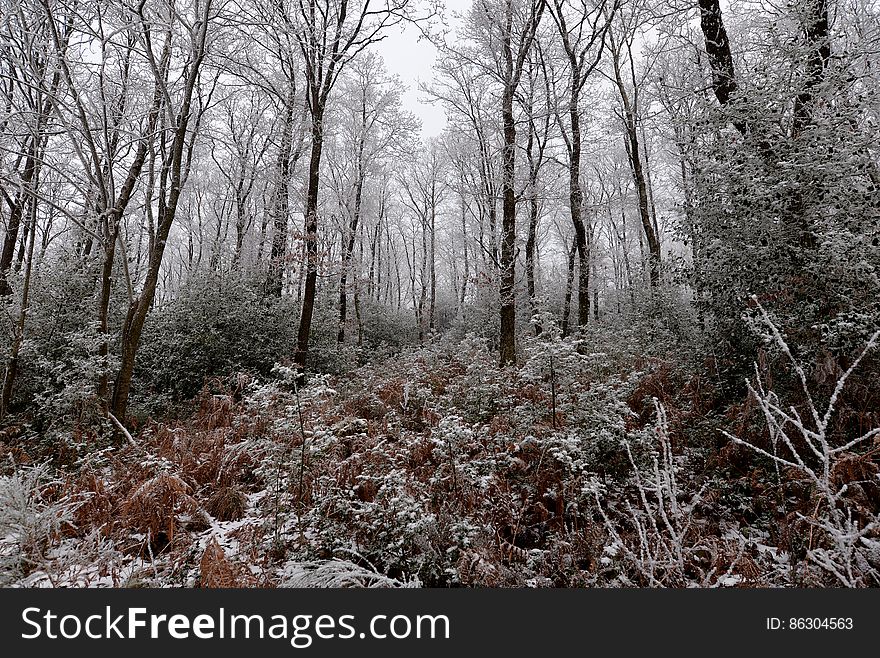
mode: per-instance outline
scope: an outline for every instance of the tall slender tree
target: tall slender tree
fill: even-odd
[[[318,267],[318,235],[320,172],[324,138],[324,121],[330,94],[346,66],[365,49],[383,38],[388,28],[405,20],[415,20],[412,0],[291,0],[289,9],[283,13],[288,26],[299,45],[305,69],[306,95],[311,122],[311,141],[306,190],[305,211],[305,271],[304,288],[294,361],[301,369],[306,366],[317,289]]]
[[[642,21],[640,14],[641,7],[635,5],[631,11],[619,12],[613,26],[609,31],[608,41],[612,56],[611,60],[614,83],[618,92],[621,108],[621,116],[625,132],[624,143],[630,166],[637,197],[639,218],[648,248],[647,255],[650,287],[657,287],[660,282],[662,253],[657,227],[651,216],[649,178],[646,167],[645,146],[641,140],[640,85],[636,75],[633,45],[639,33],[639,28]]]
[[[546,6],[545,0],[476,0],[472,10],[473,32],[478,48],[483,48],[482,58],[492,58],[482,65],[500,87],[500,111],[502,139],[501,162],[501,192],[502,210],[500,264],[500,362],[503,367],[516,362],[516,244],[517,238],[516,221],[518,197],[516,183],[517,124],[515,112],[515,100],[531,49]]]
[[[567,101],[557,116],[568,158],[569,199],[569,210],[574,231],[574,241],[578,258],[578,326],[585,326],[589,320],[590,250],[588,232],[583,219],[583,191],[581,177],[582,135],[580,98],[587,81],[600,62],[605,46],[608,27],[618,8],[618,0],[605,0],[592,4],[582,0],[552,0],[550,11],[556,25],[566,62],[569,76]]]
[[[191,7],[192,14],[188,18],[174,11],[169,11],[166,17],[169,27],[162,56],[157,58],[153,48],[149,20],[141,13],[144,44],[152,67],[160,97],[165,99],[163,109],[169,141],[159,172],[151,172],[151,177],[159,180],[155,199],[147,198],[148,206],[157,205],[155,233],[151,234],[146,275],[139,294],[131,298],[122,329],[121,340],[121,358],[114,384],[111,409],[119,422],[124,423],[128,404],[136,357],[145,323],[155,297],[166,247],[177,213],[181,196],[191,168],[194,147],[210,92],[203,89],[202,68],[207,56],[213,26],[218,18],[218,12],[213,5],[213,0],[196,0]],[[180,90],[173,89],[167,82],[166,70],[160,63],[170,48],[173,26],[179,30],[177,36],[187,49],[187,61],[179,81]]]

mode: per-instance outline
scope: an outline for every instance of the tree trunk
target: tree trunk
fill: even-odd
[[[532,46],[537,28],[546,5],[544,0],[532,3],[527,7],[519,7],[527,13],[515,54],[513,48],[513,25],[514,9],[512,0],[505,2],[504,24],[502,29],[503,87],[501,102],[503,137],[502,166],[502,226],[500,300],[500,363],[502,367],[516,363],[516,275],[515,271],[516,255],[516,195],[515,191],[516,177],[515,165],[516,151],[516,127],[513,109],[515,95],[522,75],[524,62]]]
[[[158,285],[160,271],[168,236],[174,221],[181,191],[181,163],[183,155],[187,118],[183,119],[182,126],[178,127],[179,143],[174,144],[172,171],[172,180],[167,201],[160,201],[158,226],[152,249],[149,254],[146,277],[140,296],[132,298],[122,330],[120,367],[115,382],[112,401],[113,414],[124,424],[129,397],[136,356],[145,322],[153,303]]]
[[[418,327],[418,333],[419,343],[423,342],[425,337],[424,316],[424,309],[427,298],[428,288],[428,278],[427,273],[428,263],[427,218],[423,215],[422,219],[421,242],[421,261],[419,281],[420,281],[420,291],[418,301],[416,307],[416,316]],[[415,248],[414,246],[413,259],[415,263]],[[415,289],[413,293],[415,296]]]
[[[516,130],[513,110],[514,89],[509,84],[504,91],[502,101],[502,115],[504,143],[502,169],[502,207],[503,211],[502,218],[500,309],[501,322],[500,335],[500,363],[502,367],[515,363],[516,355],[515,334],[516,312],[515,269],[516,220],[515,167]]]
[[[36,237],[37,203],[36,188],[39,177],[39,165],[37,165],[31,180],[31,189],[29,195],[29,210],[30,238],[28,244],[24,278],[23,284],[21,305],[10,351],[10,356],[5,370],[2,391],[0,395],[0,421],[2,421],[8,412],[12,397],[15,379],[17,375],[20,350],[24,338],[25,324],[28,312],[30,290],[33,266],[34,243]]]
[[[246,206],[247,200],[243,192],[244,180],[241,180],[237,187],[235,197],[236,223],[235,227],[236,231],[236,243],[232,263],[232,270],[237,269],[240,263],[242,254],[245,235],[249,225]]]
[[[643,166],[641,160],[640,146],[634,117],[630,110],[626,110],[627,119],[628,150],[632,173],[637,193],[639,214],[645,237],[648,244],[648,261],[651,287],[658,287],[660,280],[661,254],[661,246],[650,217],[649,201],[647,191],[647,185]]]
[[[826,66],[831,56],[831,45],[829,37],[829,17],[827,0],[805,0],[807,17],[804,29],[807,40],[808,55],[805,67],[803,88],[795,99],[793,128],[792,132],[795,137],[799,136],[812,120],[813,91],[823,80]]]
[[[379,207],[379,219],[374,230],[370,230],[369,235],[370,257],[370,263],[367,280],[367,297],[372,300],[375,294],[378,299],[378,290],[381,284],[381,255],[379,241],[379,236],[381,225],[382,206],[383,202],[380,196]],[[377,272],[379,278],[377,282]]]
[[[306,234],[304,248],[305,254],[305,277],[300,320],[298,330],[296,351],[294,361],[300,368],[305,369],[308,352],[310,333],[316,295],[318,256],[317,231],[318,227],[318,199],[320,166],[323,143],[323,108],[315,107],[312,124],[312,139],[306,200],[305,227]]]
[[[537,232],[539,217],[539,210],[537,186],[540,163],[535,161],[534,146],[536,132],[533,119],[533,107],[530,99],[526,109],[530,117],[528,136],[526,147],[526,156],[529,168],[528,193],[528,206],[529,214],[528,233],[525,250],[525,262],[527,289],[531,317],[534,318],[538,312],[536,294],[535,263],[537,244]],[[539,324],[535,324],[535,334],[540,335],[543,329]],[[541,158],[543,149],[539,149],[539,159]]]
[[[463,256],[463,278],[461,291],[460,304],[462,311],[465,304],[467,292],[468,279],[470,275],[469,253],[468,246],[466,215],[466,208],[464,199],[462,196],[462,216]]]
[[[637,118],[639,89],[633,67],[630,67],[633,89],[632,99],[624,81],[621,69],[621,46],[616,44],[612,34],[611,45],[613,56],[612,64],[615,83],[620,97],[625,131],[624,142],[637,195],[639,215],[645,239],[649,245],[647,258],[650,284],[652,288],[659,286],[661,265],[661,248],[659,237],[651,218],[647,184],[639,139],[639,127]],[[632,63],[631,43],[627,42],[629,57]]]
[[[112,400],[113,413],[120,422],[125,422],[136,356],[145,322],[153,303],[157,289],[162,261],[168,237],[174,222],[184,182],[187,176],[198,127],[198,121],[188,142],[193,94],[199,78],[199,72],[205,56],[211,1],[207,0],[204,4],[198,27],[198,35],[194,34],[195,47],[194,58],[188,69],[180,110],[177,116],[169,156],[170,160],[164,165],[170,179],[167,186],[161,186],[156,234],[152,237],[145,280],[140,296],[131,299],[122,331],[121,342],[121,363],[115,382]],[[123,194],[131,195],[134,179],[130,177]],[[145,156],[147,142],[143,141],[139,148],[139,156],[142,148]],[[157,81],[157,99],[161,97]]]
[[[430,275],[429,324],[428,322],[429,333],[433,334],[435,330],[436,288],[436,261],[435,257],[436,243],[436,180],[432,178],[431,185],[431,203],[429,227],[430,229],[430,257],[429,261]]]
[[[570,212],[575,234],[574,239],[577,250],[579,266],[578,273],[578,326],[586,326],[589,320],[590,300],[589,296],[590,260],[589,247],[586,230],[582,215],[583,205],[583,194],[580,181],[581,148],[581,140],[580,119],[578,107],[579,101],[578,95],[575,90],[571,93],[569,117],[571,128],[571,143],[569,163],[569,198]],[[573,76],[571,84],[573,90],[579,89],[579,79]]]
[[[29,223],[25,223],[22,227],[21,237],[19,241],[19,247],[14,269],[16,273],[20,273],[24,261],[28,243],[29,232],[31,228]]]
[[[339,321],[337,337],[337,344],[342,345],[345,340],[345,330],[347,319],[347,296],[348,276],[352,261],[361,210],[363,186],[363,168],[359,167],[358,179],[356,183],[353,214],[350,222],[348,239],[344,241],[341,268],[339,295]]]
[[[529,200],[529,224],[528,235],[526,245],[526,262],[525,260],[527,286],[531,313],[533,317],[538,313],[536,294],[535,269],[535,260],[537,236],[538,214],[538,203],[536,194],[533,193]],[[536,335],[540,335],[542,328],[536,324],[535,329]]]
[[[101,362],[97,385],[97,393],[102,409],[106,412],[110,404],[109,374],[107,361],[109,354],[109,309],[112,286],[112,279],[115,257],[116,235],[118,228],[118,222],[116,217],[107,218],[103,237],[104,247],[104,257],[102,265],[97,315],[97,330],[100,337],[98,352]]]
[[[286,254],[289,213],[289,200],[292,164],[291,159],[293,146],[294,100],[291,93],[288,98],[284,121],[280,151],[277,164],[278,174],[278,185],[273,206],[273,234],[267,279],[267,292],[270,296],[278,298],[282,296],[283,287],[284,263]]]
[[[574,273],[577,250],[577,245],[573,242],[568,254],[566,287],[563,306],[561,328],[562,337],[566,337],[569,332],[569,319],[571,311],[571,302],[573,290],[574,278]]]
[[[355,277],[353,298],[354,298],[355,317],[357,329],[357,343],[358,347],[362,346],[363,342],[364,327],[363,318],[361,313],[360,296],[357,277]]]
[[[596,270],[596,265],[594,261],[592,268],[593,286],[593,316],[595,321],[598,321],[600,313],[599,306],[598,277]]]
[[[21,188],[11,205],[7,228],[0,254],[0,297],[5,297],[11,295],[12,291],[7,279],[7,275],[11,268],[14,258],[16,244],[18,240],[22,217],[27,199],[25,188],[30,185],[35,173],[40,137],[35,136],[30,139],[30,145],[24,168],[21,175]]]
[[[736,78],[729,40],[723,21],[720,7],[719,0],[698,0],[699,7],[701,12],[701,29],[704,35],[706,51],[708,55],[712,74],[712,83],[714,92],[721,106],[727,106],[737,89]],[[746,132],[745,124],[735,120],[734,124],[740,132]]]

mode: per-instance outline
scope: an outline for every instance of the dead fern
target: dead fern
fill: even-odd
[[[171,543],[180,522],[180,515],[184,513],[196,513],[199,507],[191,493],[190,487],[179,476],[163,472],[144,482],[129,495],[122,506],[122,515],[127,526],[133,530],[146,533],[153,543]]]
[[[205,549],[200,562],[200,579],[199,583],[202,588],[232,588],[238,586],[237,570],[228,560],[224,551],[217,541],[216,537],[212,537]]]

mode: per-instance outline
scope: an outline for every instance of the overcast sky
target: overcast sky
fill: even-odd
[[[404,107],[415,114],[422,122],[422,137],[430,137],[439,134],[446,125],[445,113],[441,106],[423,102],[424,94],[418,91],[418,83],[431,81],[437,49],[426,39],[419,40],[420,30],[411,25],[406,25],[403,29],[397,28],[392,29],[387,38],[376,45],[376,50],[384,59],[388,70],[400,77],[406,89],[403,95]],[[472,0],[445,0],[447,21],[454,25],[453,14],[466,12]]]

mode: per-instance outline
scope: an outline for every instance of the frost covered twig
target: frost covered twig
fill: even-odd
[[[808,385],[805,373],[794,357],[787,343],[765,309],[755,300],[763,321],[770,330],[771,337],[790,363],[799,380],[814,428],[809,426],[793,406],[784,409],[776,394],[764,388],[756,366],[755,383],[746,382],[749,393],[757,402],[766,422],[773,453],[728,432],[722,432],[730,440],[772,460],[777,469],[780,465],[794,470],[807,478],[816,492],[819,502],[813,515],[808,518],[799,512],[798,517],[823,532],[828,541],[828,547],[809,548],[807,558],[831,574],[843,585],[849,587],[864,585],[871,579],[880,583],[880,576],[867,558],[870,553],[880,554],[880,541],[873,537],[880,526],[880,517],[873,511],[873,517],[860,523],[846,495],[851,483],[838,484],[834,478],[835,468],[850,450],[880,435],[880,427],[874,428],[840,445],[832,445],[828,429],[839,399],[848,379],[869,352],[877,346],[880,331],[874,333],[858,356],[837,381],[824,412],[820,412]],[[781,441],[790,456],[783,457],[777,454],[776,446]],[[795,437],[802,440],[808,451],[798,447]]]
[[[664,407],[655,398],[654,403],[656,417],[654,431],[659,444],[659,451],[653,454],[651,466],[647,469],[638,465],[628,440],[624,439],[623,446],[631,466],[638,495],[638,507],[626,502],[627,521],[635,530],[636,542],[625,540],[603,506],[597,489],[593,493],[607,532],[637,572],[652,586],[667,586],[681,584],[684,579],[688,549],[688,540],[694,521],[693,513],[702,498],[705,486],[689,498],[687,503],[680,502],[685,499],[676,475],[676,467],[669,437],[667,415]],[[703,586],[709,585],[715,573],[714,568],[703,575]]]
[[[108,412],[108,417],[121,433],[130,445],[136,448],[139,446],[135,441],[130,433],[124,426],[118,418],[112,413]]]

